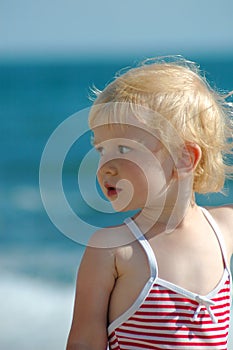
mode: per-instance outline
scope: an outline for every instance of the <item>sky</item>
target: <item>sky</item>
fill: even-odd
[[[145,0],[141,1],[131,0],[17,0],[0,0],[0,57],[39,56],[81,56],[97,57],[110,56],[123,56],[129,53],[155,52],[176,54],[188,51],[193,52],[200,52],[204,54],[218,54],[233,53],[233,22],[232,18],[233,0],[166,0]]]

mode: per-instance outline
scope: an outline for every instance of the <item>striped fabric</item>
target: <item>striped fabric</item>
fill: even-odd
[[[213,229],[219,241],[225,264],[225,269],[221,280],[214,290],[205,296],[198,295],[169,282],[159,278],[157,263],[154,253],[149,243],[142,234],[133,220],[127,219],[126,223],[147,253],[148,259],[150,265],[151,275],[136,301],[127,311],[111,324],[108,329],[109,339],[109,349],[114,350],[159,350],[163,349],[172,350],[227,350],[227,343],[230,317],[231,295],[231,281],[230,272],[226,260],[226,256],[224,244],[220,231],[210,214],[202,207],[203,212]]]
[[[214,314],[217,319],[217,323],[214,323],[205,306],[201,308],[195,321],[193,317],[200,304],[196,301],[188,299],[177,293],[155,284],[147,297],[135,314],[117,328],[110,334],[109,339],[110,350],[132,350],[145,349],[156,350],[161,349],[192,350],[206,350],[211,349],[226,350],[230,315],[230,284],[228,279],[218,293],[212,300],[217,304],[211,307]]]

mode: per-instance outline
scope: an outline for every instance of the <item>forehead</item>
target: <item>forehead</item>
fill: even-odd
[[[120,139],[131,140],[150,145],[150,144],[154,144],[159,142],[158,134],[154,131],[153,133],[149,131],[143,126],[137,126],[126,124],[120,124],[115,123],[111,124],[98,126],[92,129],[94,136],[94,143],[97,144],[105,141],[112,140]]]
[[[95,143],[99,143],[109,139],[120,138],[125,138],[138,141],[143,140],[143,143],[153,143],[159,140],[159,142],[169,150],[172,151],[174,147],[180,145],[180,140],[177,136],[177,133],[171,123],[159,113],[140,105],[120,102],[111,102],[107,103],[97,104],[92,107],[89,116],[89,125],[94,134],[93,141]]]

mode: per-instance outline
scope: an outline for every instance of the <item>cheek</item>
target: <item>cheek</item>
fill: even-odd
[[[143,167],[137,164],[138,163],[128,162],[127,165],[124,166],[124,172],[129,179],[129,176],[132,182],[137,182],[141,181],[142,182],[146,182],[147,180],[147,170],[145,166]]]
[[[150,176],[148,176],[148,168],[147,170],[145,166],[143,170],[139,165],[133,164],[127,167],[127,171],[128,175],[131,174],[127,177],[130,182],[133,189],[133,195],[134,201],[135,199],[139,206],[144,206],[147,200],[150,187],[151,187],[149,183],[150,179]]]
[[[143,170],[139,167],[132,169],[132,173],[134,173],[133,180],[133,184],[135,188],[135,195],[141,198],[142,201],[148,204],[155,204],[157,200],[162,200],[166,194],[166,190],[170,181],[171,177],[171,170],[170,163],[165,166],[158,161],[155,161],[148,162],[143,162]]]

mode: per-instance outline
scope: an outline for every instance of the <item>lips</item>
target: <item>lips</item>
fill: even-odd
[[[104,186],[106,188],[108,197],[116,196],[116,195],[122,190],[108,183],[105,183]]]

